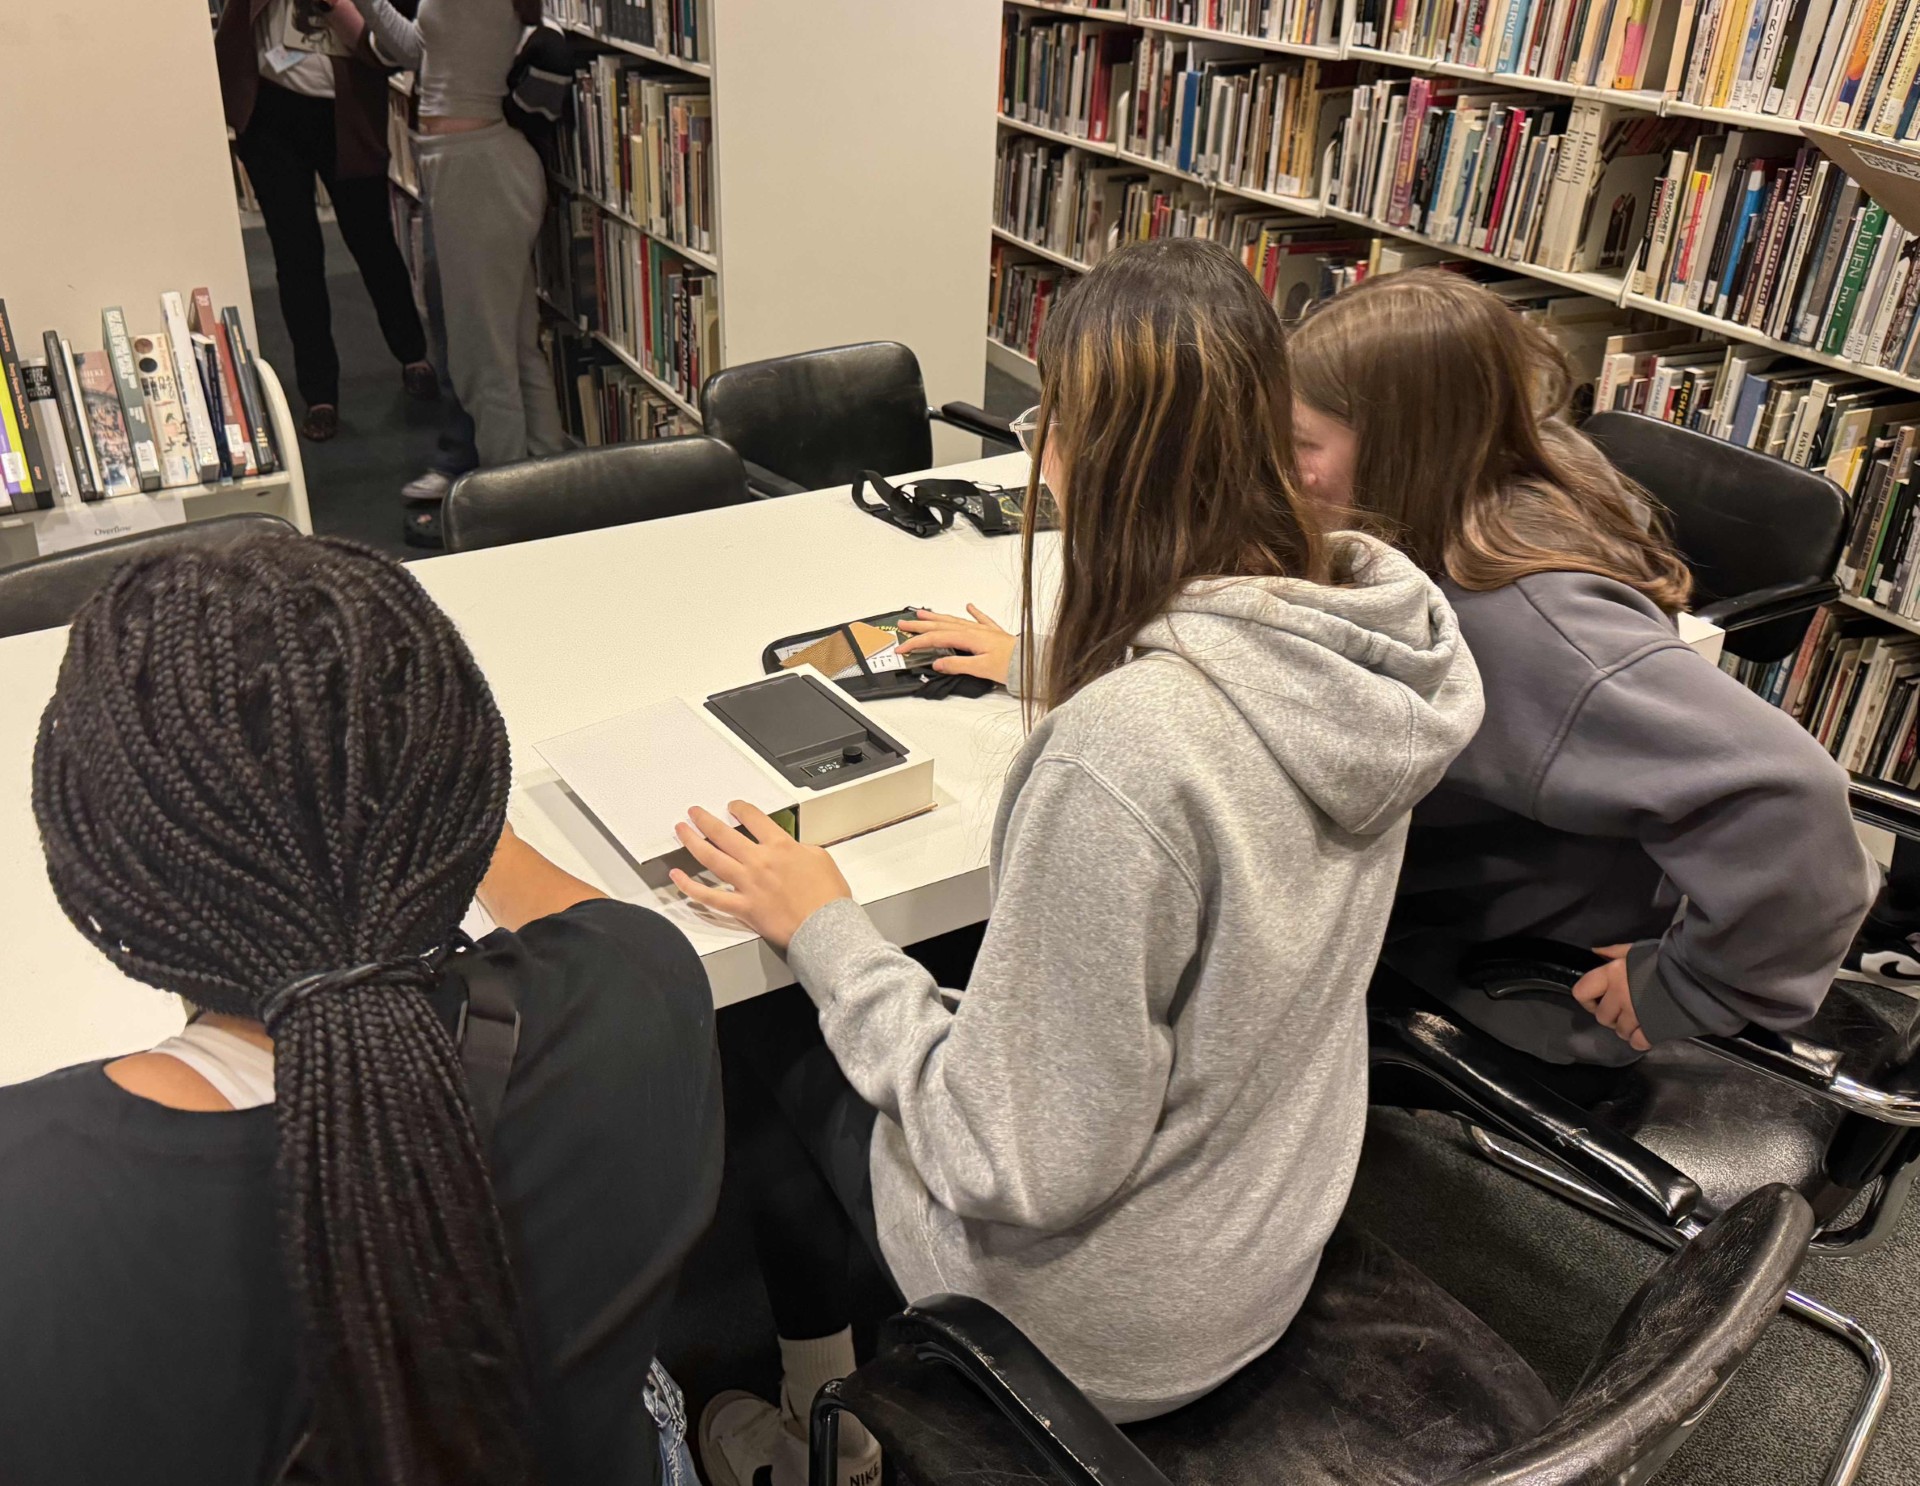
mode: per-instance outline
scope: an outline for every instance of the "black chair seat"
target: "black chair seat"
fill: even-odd
[[[1289,1486],[1422,1486],[1452,1475],[1538,1433],[1559,1411],[1555,1398],[1523,1359],[1479,1318],[1377,1239],[1343,1224],[1329,1243],[1308,1300],[1278,1344],[1215,1391],[1176,1412],[1125,1429],[1135,1444],[1175,1486],[1285,1483]]]
[[[1692,1042],[1663,1043],[1623,1074],[1619,1085],[1591,1110],[1609,1128],[1632,1139],[1691,1177],[1702,1190],[1701,1218],[1723,1211],[1751,1192],[1774,1182],[1789,1186],[1806,1198],[1819,1221],[1825,1222],[1845,1206],[1852,1193],[1836,1187],[1827,1174],[1825,1152],[1846,1115],[1835,1106],[1776,1079],[1739,1066]]]
[[[1308,1300],[1278,1344],[1215,1391],[1172,1414],[1124,1427],[1131,1442],[1176,1486],[1429,1486],[1538,1434],[1560,1409],[1552,1394],[1512,1348],[1438,1285],[1367,1234],[1343,1225],[1329,1242]],[[896,1354],[863,1367],[843,1385],[846,1405],[903,1459],[941,1462],[941,1480],[1006,1483],[1054,1479],[1034,1472],[1032,1448],[1016,1422],[1002,1415],[983,1416],[978,1391],[956,1370]]]

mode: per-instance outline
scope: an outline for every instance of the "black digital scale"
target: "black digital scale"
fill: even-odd
[[[816,676],[789,671],[708,697],[704,705],[737,737],[789,782],[802,788],[823,789],[905,764],[908,750],[872,724]]]

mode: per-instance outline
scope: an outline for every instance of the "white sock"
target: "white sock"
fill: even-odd
[[[827,1382],[849,1376],[857,1367],[850,1327],[825,1337],[805,1340],[778,1339],[783,1371],[781,1409],[785,1418],[796,1423],[801,1437],[805,1439],[812,1401]],[[842,1458],[862,1455],[874,1446],[868,1431],[850,1414],[842,1412],[839,1421],[839,1448]]]

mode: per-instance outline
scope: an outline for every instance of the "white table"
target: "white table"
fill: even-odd
[[[510,813],[517,831],[559,863],[617,896],[654,902],[653,890],[564,803],[536,742],[671,696],[696,697],[758,677],[762,647],[779,637],[917,603],[957,612],[973,601],[1011,627],[1018,621],[1020,540],[982,537],[963,522],[936,539],[918,540],[854,509],[844,488],[644,524],[420,561],[411,568],[461,627],[494,689],[512,740],[516,784]],[[180,1027],[179,1003],[125,978],[71,928],[52,897],[30,809],[29,778],[35,732],[65,648],[64,629],[0,640],[0,897],[7,925],[0,955],[0,1085],[72,1063],[148,1047]],[[855,893],[888,936],[904,944],[984,919],[989,831],[1002,777],[1023,736],[1018,704],[1001,694],[980,700],[879,702],[875,712],[935,755],[938,809],[833,849]],[[685,916],[682,921],[703,956],[719,1005],[791,983],[784,964],[757,940],[738,942]],[[1004,485],[1025,480],[1025,456],[1009,455],[942,471]]]

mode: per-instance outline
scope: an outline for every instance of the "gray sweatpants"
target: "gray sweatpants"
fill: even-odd
[[[494,466],[561,451],[566,445],[549,364],[539,345],[533,254],[546,202],[545,174],[535,150],[520,132],[504,122],[467,133],[417,136],[421,187],[439,302],[435,338],[444,337],[445,369],[461,406],[474,422],[474,442],[480,466]]]

